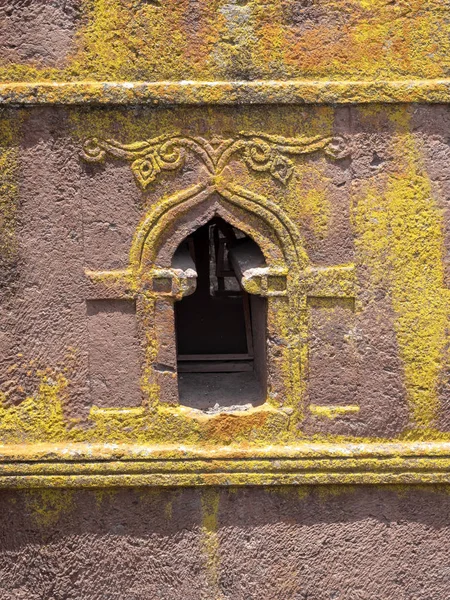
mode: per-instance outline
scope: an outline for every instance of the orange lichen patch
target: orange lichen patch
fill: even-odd
[[[286,422],[289,417],[270,411],[254,409],[248,412],[231,414],[223,413],[207,420],[204,424],[203,428],[205,439],[215,443],[218,442],[225,444],[239,442],[244,444],[253,441],[263,433],[264,437],[271,438],[271,429],[274,435],[280,426],[280,420]]]
[[[257,65],[269,65],[268,69],[262,69],[261,66],[256,70],[259,77],[261,77],[263,73],[267,76],[273,71],[281,70],[282,73],[288,70],[288,64],[286,38],[286,29],[281,23],[277,22],[276,16],[280,9],[279,7],[271,7],[265,17],[273,17],[273,19],[262,23],[254,34],[258,36],[258,43],[252,47],[252,61]]]
[[[76,48],[64,69],[39,68],[35,65],[5,64],[0,70],[0,77],[2,81],[75,80],[85,79],[104,80],[136,80],[155,81],[196,79],[200,80],[274,78],[324,78],[336,81],[345,78],[354,80],[371,78],[446,77],[449,67],[448,3],[444,0],[413,0],[396,2],[356,0],[319,0],[302,4],[294,1],[250,0],[244,3],[227,0],[189,2],[185,0],[168,0],[162,4],[155,2],[142,3],[131,0],[83,0],[81,26],[77,36]]]
[[[212,73],[214,48],[217,46],[220,38],[220,32],[219,28],[214,26],[217,10],[217,3],[210,0],[198,0],[194,3],[190,3],[182,21],[182,27],[185,38],[189,40],[184,49],[183,57],[186,64],[192,65],[192,73],[194,78],[198,77],[201,73]]]
[[[287,47],[285,53],[286,58],[285,61],[290,74],[294,72],[298,69],[305,75],[322,78],[327,76],[329,72],[334,73],[340,70],[340,65],[348,64],[351,59],[351,50],[350,45],[341,32],[341,28],[330,24],[328,27],[311,29],[303,32],[301,36],[292,36],[292,44]],[[329,79],[333,79],[332,75]]]
[[[293,51],[290,62],[296,67],[301,64],[307,72],[314,71],[317,76],[327,76],[329,71],[333,73],[339,72],[351,78],[359,71],[366,77],[378,76],[390,78],[411,75],[432,77],[438,72],[442,72],[437,56],[443,51],[442,44],[448,48],[448,40],[443,39],[442,17],[443,3],[436,3],[432,6],[424,7],[422,2],[394,3],[372,2],[370,8],[364,5],[359,8],[359,2],[340,3],[339,10],[336,15],[340,22],[335,28],[328,26],[310,27],[298,37],[296,43],[292,45]],[[442,54],[442,59],[446,64],[447,60]]]

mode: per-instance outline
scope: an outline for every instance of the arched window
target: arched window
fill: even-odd
[[[266,340],[267,302],[266,298],[249,294],[243,289],[242,280],[243,274],[252,268],[262,268],[266,266],[263,254],[255,242],[245,234],[219,217],[215,217],[186,238],[179,246],[173,257],[172,266],[184,269],[191,267],[197,274],[196,292],[175,303],[175,319],[179,400],[182,405],[203,410],[213,411],[232,406],[255,406],[264,403],[266,394]]]

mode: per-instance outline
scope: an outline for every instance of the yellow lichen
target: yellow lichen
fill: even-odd
[[[12,259],[15,255],[16,251],[16,240],[15,235],[17,207],[17,186],[16,182],[18,155],[18,150],[15,148],[0,149],[0,249],[1,261],[5,262]]]
[[[137,80],[144,81],[181,80],[256,79],[323,78],[332,80],[353,79],[441,78],[447,76],[449,67],[448,4],[445,0],[387,2],[383,0],[328,0],[324,12],[313,5],[300,6],[292,0],[281,3],[277,0],[250,0],[244,3],[225,0],[198,0],[194,9],[188,0],[168,0],[163,4],[125,0],[83,0],[81,26],[75,36],[75,47],[64,68],[45,67],[34,64],[5,64],[0,69],[0,76],[3,81],[88,80]]]
[[[47,527],[56,524],[62,515],[66,515],[74,510],[74,490],[63,490],[42,489],[27,491],[25,495],[25,506],[31,517],[38,526]]]
[[[308,322],[305,287],[307,281],[331,295],[353,295],[353,283],[338,270],[338,280],[327,279],[322,271],[311,277],[316,272],[307,268],[299,279],[293,278],[291,293],[295,301],[292,305],[281,297],[270,302],[270,334],[281,338],[279,364],[286,392],[282,397],[269,397],[265,405],[240,414],[209,415],[184,407],[159,404],[159,386],[152,378],[151,367],[157,356],[158,348],[153,328],[154,298],[148,293],[144,322],[146,334],[146,365],[142,379],[142,387],[146,400],[140,409],[92,409],[86,422],[68,423],[63,412],[68,374],[46,374],[37,390],[21,404],[14,407],[6,397],[2,406],[0,431],[6,442],[50,442],[68,440],[80,442],[163,444],[176,443],[191,446],[202,444],[209,448],[232,445],[262,447],[269,444],[296,443],[305,438],[300,427],[305,413],[304,398],[306,381]],[[438,407],[436,389],[443,350],[446,313],[444,298],[442,264],[442,234],[439,214],[431,195],[431,190],[400,109],[393,112],[392,120],[398,130],[394,150],[398,155],[396,172],[365,184],[358,200],[354,217],[357,249],[360,263],[370,266],[372,289],[378,286],[388,288],[396,315],[396,329],[405,371],[405,380],[416,428],[425,426],[424,435],[439,435],[429,431]],[[295,160],[298,176],[283,186],[264,175],[255,177],[237,161],[230,164],[242,187],[257,191],[259,195],[250,195],[251,202],[276,203],[282,205],[291,218],[302,224],[309,214],[315,235],[326,235],[330,202],[328,182],[322,160],[310,161],[298,156]],[[214,113],[196,109],[189,112],[189,116],[208,130],[213,130],[216,122],[228,133],[254,128],[258,123],[273,132],[282,114],[282,133],[293,136],[299,118],[311,134],[329,135],[333,128],[332,111],[325,107],[312,111],[278,109],[272,113],[259,108],[242,110],[238,117],[224,109]],[[149,137],[160,131],[170,131],[181,126],[188,113],[182,109],[141,115],[131,120],[129,111],[74,111],[71,120],[75,136],[81,140],[87,134],[112,135],[117,130],[125,141],[136,136]],[[313,407],[323,418],[333,418],[350,407]],[[164,230],[164,224],[156,222],[150,234],[155,245]],[[129,289],[134,289],[133,277],[140,267],[131,254]],[[326,442],[349,440],[349,438],[317,435],[315,439]],[[307,263],[301,238],[297,238],[296,250]],[[289,241],[284,229],[279,229],[276,234],[287,247]],[[149,218],[153,205],[145,204],[142,224]],[[147,236],[146,229],[141,231],[136,223],[138,235]],[[420,336],[413,336],[414,327],[420,327]],[[165,202],[174,197],[169,194],[158,201]],[[228,180],[226,176],[218,183],[226,187]],[[264,250],[265,238],[258,239]],[[424,297],[427,310],[422,310]]]
[[[218,572],[220,560],[219,551],[219,540],[217,531],[218,527],[218,514],[220,498],[220,492],[215,489],[207,489],[201,493],[202,523],[202,545],[206,560],[206,566],[208,577],[209,593],[215,595],[210,597],[216,600],[223,600],[223,595],[218,587],[219,579],[219,574]]]
[[[82,25],[76,36],[75,50],[64,68],[6,64],[0,68],[0,80],[20,83],[1,88],[5,102],[63,104],[109,102],[155,105],[161,103],[200,104],[201,108],[73,110],[69,118],[76,142],[95,135],[127,141],[184,131],[189,121],[190,135],[212,138],[219,132],[227,139],[242,131],[258,131],[280,136],[334,135],[332,103],[387,101],[448,101],[448,82],[428,80],[446,77],[449,69],[448,3],[441,1],[330,0],[323,14],[304,10],[293,0],[250,0],[244,3],[221,0],[195,2],[196,16],[190,1],[169,0],[162,5],[124,0],[84,0]],[[242,413],[209,415],[184,407],[159,404],[160,386],[151,370],[159,350],[154,328],[155,298],[146,293],[142,306],[142,324],[145,331],[145,364],[141,384],[145,401],[140,409],[92,409],[84,421],[70,422],[64,414],[69,376],[64,370],[40,371],[40,382],[22,403],[4,392],[0,399],[0,433],[3,444],[65,443],[140,444],[146,448],[178,447],[177,470],[171,481],[184,476],[191,483],[228,483],[225,469],[201,474],[180,459],[179,448],[199,448],[209,453],[236,448],[243,452],[271,448],[280,452],[305,440],[302,430],[307,367],[308,309],[299,271],[308,267],[307,247],[328,235],[331,222],[331,191],[324,157],[313,161],[296,156],[294,174],[289,182],[268,179],[264,173],[250,173],[246,165],[234,160],[210,179],[220,192],[239,195],[239,190],[250,190],[236,211],[251,231],[253,214],[244,207],[259,202],[259,215],[275,206],[295,227],[276,226],[266,235],[254,234],[264,253],[273,256],[274,239],[283,247],[273,261],[288,253],[291,303],[281,297],[271,300],[269,312],[269,338],[278,342],[279,376],[286,393],[269,395],[265,405]],[[443,281],[443,238],[441,218],[403,107],[394,114],[394,170],[364,183],[355,195],[354,218],[358,264],[369,267],[369,302],[384,288],[395,313],[395,328],[411,412],[412,439],[449,439],[434,429],[439,407],[438,386],[442,382],[450,299]],[[3,120],[0,125],[0,253],[9,260],[14,258],[16,247],[18,145]],[[219,542],[217,532],[218,495],[207,490],[202,501],[204,547],[213,588],[217,587]],[[289,481],[289,473],[257,459],[250,474],[243,467],[232,474],[234,483]],[[328,105],[310,110],[281,106],[269,111],[266,106],[206,109],[203,104],[322,102]],[[159,195],[142,194],[143,217],[156,205],[173,198],[179,184],[167,180],[160,184]],[[358,406],[311,406],[311,412],[325,419],[360,410]],[[359,441],[371,447],[377,440],[316,434],[312,439],[324,445]],[[54,498],[37,502],[51,509],[35,509],[40,519],[50,523],[58,512]],[[351,463],[353,474],[339,474],[341,482],[357,480],[362,459],[360,455]],[[129,262],[132,292],[138,288],[134,278],[141,267],[134,253]],[[316,474],[305,472],[303,481],[332,481],[325,470]],[[168,223],[158,222],[151,233],[155,246]],[[98,83],[104,81],[147,81],[119,86]],[[367,480],[377,483],[376,464]],[[223,84],[202,86],[200,82],[222,80]],[[42,82],[78,82],[71,86]],[[397,462],[410,460],[398,451]],[[139,234],[151,235],[134,223]],[[94,483],[102,484],[101,476],[94,475]],[[170,502],[163,509],[170,519]],[[225,82],[244,79],[245,84]],[[187,79],[195,82],[167,83]]]
[[[328,406],[316,405],[310,405],[309,408],[310,412],[315,416],[321,417],[325,417],[332,420],[337,418],[340,416],[348,414],[354,414],[360,412],[360,407],[355,405]]]
[[[17,248],[16,228],[18,213],[18,190],[19,158],[19,142],[23,115],[21,111],[19,114],[0,111],[0,266],[7,268],[13,265],[16,258]]]
[[[432,195],[430,183],[420,164],[412,137],[405,133],[398,142],[397,159],[399,163],[399,174],[391,178],[387,185],[386,196],[391,212],[390,220],[393,288],[392,293],[393,307],[397,314],[396,326],[401,355],[404,362],[406,384],[412,408],[415,427],[427,429],[433,427],[438,408],[437,385],[442,362],[448,314],[448,308],[444,291],[442,218]]]
[[[5,393],[0,394],[0,438],[3,443],[16,443],[69,440],[68,424],[63,413],[62,402],[68,381],[61,373],[52,374],[44,373],[38,373],[41,379],[39,388],[34,395],[27,398],[16,406],[7,406]]]
[[[355,212],[355,225],[358,236],[356,242],[363,264],[370,268],[372,286],[386,285],[390,291],[391,302],[396,316],[395,325],[400,354],[403,361],[407,393],[411,408],[412,423],[415,430],[429,430],[434,427],[439,405],[437,391],[445,344],[448,319],[447,293],[444,289],[442,216],[433,196],[430,183],[421,161],[414,137],[409,133],[407,111],[403,109],[392,114],[397,131],[392,145],[396,160],[395,171],[363,186],[360,192]]]
[[[316,164],[308,164],[305,160],[297,164],[295,170],[295,176],[292,183],[286,191],[283,201],[284,206],[290,217],[298,224],[302,231],[310,232],[318,239],[325,238],[329,227],[331,210],[330,197],[330,187],[329,180],[324,174],[322,168]]]

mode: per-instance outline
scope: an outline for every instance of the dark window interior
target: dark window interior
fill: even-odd
[[[228,258],[228,251],[237,245],[250,242],[247,236],[220,218],[215,218],[191,234],[183,243],[183,250],[188,253],[195,264],[197,275],[196,292],[175,304],[175,321],[176,327],[179,392],[181,404],[204,410],[218,410],[232,406],[258,405],[264,401],[266,372],[265,365],[266,323],[266,299],[249,295],[243,290]]]

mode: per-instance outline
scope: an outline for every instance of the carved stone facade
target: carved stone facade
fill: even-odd
[[[301,401],[306,365],[301,363],[306,350],[307,297],[354,298],[354,264],[317,268],[310,265],[298,228],[281,207],[270,199],[232,183],[231,173],[227,173],[227,163],[237,154],[251,171],[266,173],[285,186],[294,173],[294,163],[285,156],[307,154],[321,150],[334,158],[347,156],[349,152],[341,138],[289,138],[241,133],[238,140],[213,140],[213,145],[204,139],[162,136],[158,139],[126,145],[111,141],[88,140],[84,145],[83,157],[90,162],[103,161],[107,153],[132,162],[131,167],[138,184],[145,190],[163,170],[174,171],[184,164],[186,151],[190,150],[206,169],[209,177],[204,181],[155,203],[136,230],[131,248],[129,267],[123,271],[88,271],[91,299],[132,299],[136,301],[138,318],[142,331],[144,405],[152,405],[159,398],[170,404],[178,404],[173,303],[195,290],[195,277],[170,267],[175,250],[187,236],[215,216],[219,216],[260,243],[268,265],[243,280],[244,290],[268,299],[268,377],[267,406],[257,410],[274,414],[281,425],[279,435],[283,436],[286,428],[285,415],[295,413],[297,422],[302,420],[304,411]],[[258,428],[254,427],[253,436],[258,437]]]
[[[0,600],[111,600],[370,599],[438,600],[447,596],[446,556],[449,550],[448,489],[450,482],[450,218],[449,8],[445,2],[285,1],[257,0],[24,2],[0,3],[0,234],[0,504],[5,518],[0,527]],[[197,337],[210,342],[207,352],[181,350],[180,340]],[[223,324],[204,317],[216,299]],[[181,316],[204,325],[201,331],[182,323]],[[230,346],[237,330],[244,343]]]

